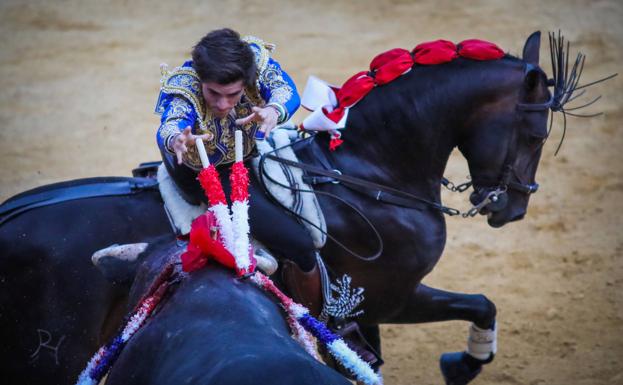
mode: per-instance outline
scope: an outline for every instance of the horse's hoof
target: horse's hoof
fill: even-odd
[[[476,365],[472,365],[475,360],[469,360],[469,358],[465,352],[455,352],[451,353],[445,353],[440,356],[440,368],[445,380],[446,385],[462,385],[467,384],[477,376],[482,371],[482,364]]]

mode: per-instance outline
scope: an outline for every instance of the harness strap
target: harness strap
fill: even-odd
[[[158,183],[155,179],[149,178],[128,178],[127,180],[98,182],[81,185],[70,185],[27,195],[8,201],[0,206],[0,225],[24,213],[33,209],[69,201],[96,197],[115,196],[132,195],[145,190],[157,190]]]
[[[333,180],[341,182],[344,186],[382,202],[395,205],[422,210],[427,207],[431,207],[451,216],[460,214],[459,210],[444,206],[438,203],[430,201],[412,194],[383,185],[339,173],[333,170],[327,170],[322,168],[307,164],[284,159],[272,154],[265,154],[267,158],[290,166],[299,168],[305,171],[327,177]]]

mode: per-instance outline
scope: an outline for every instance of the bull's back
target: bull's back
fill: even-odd
[[[292,339],[282,311],[272,298],[249,281],[239,281],[230,271],[210,265],[201,271],[192,273],[190,278],[182,282],[164,302],[156,315],[130,340],[108,377],[107,385],[126,384],[237,384],[350,384],[345,379],[334,371],[314,360]]]

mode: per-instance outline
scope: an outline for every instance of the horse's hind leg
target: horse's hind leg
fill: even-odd
[[[467,384],[479,374],[483,365],[492,361],[496,350],[495,331],[496,306],[483,295],[479,294],[474,295],[470,294],[454,293],[436,289],[420,284],[416,289],[405,309],[394,321],[401,323],[420,323],[459,320],[471,321],[470,333],[467,350],[463,352],[445,353],[441,356],[440,363],[441,369],[447,384]]]

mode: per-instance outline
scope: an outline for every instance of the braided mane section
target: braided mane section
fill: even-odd
[[[446,63],[460,57],[480,61],[501,59],[505,53],[496,45],[490,42],[476,39],[469,39],[456,44],[446,40],[438,40],[417,45],[412,51],[399,48],[395,48],[378,55],[372,60],[368,71],[362,71],[354,75],[345,82],[341,88],[333,87],[317,79],[309,81],[304,93],[302,101],[303,106],[314,112],[304,120],[302,126],[304,130],[329,131],[332,137],[330,148],[333,152],[342,142],[339,130],[344,128],[348,109],[366,96],[374,87],[384,85],[394,80],[407,72],[415,65],[434,65]],[[318,99],[316,95],[326,95],[333,94],[326,99]]]

